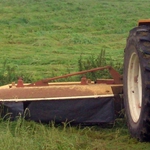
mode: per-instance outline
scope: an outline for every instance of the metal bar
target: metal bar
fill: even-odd
[[[56,97],[42,98],[36,98],[22,99],[0,99],[0,102],[12,102],[10,101],[16,102],[31,101],[38,101],[53,100],[66,100],[71,99],[75,100],[79,99],[94,98],[99,98],[110,97],[114,97],[114,94],[109,94],[105,95],[98,95],[84,96],[78,96],[64,97]]]
[[[53,80],[54,80],[70,77],[72,76],[84,74],[89,72],[93,72],[97,71],[112,68],[110,66],[106,66],[104,67],[100,67],[88,70],[78,72],[65,75],[56,77],[49,78],[38,81],[34,83],[32,83],[28,86],[34,86],[34,85],[38,86],[39,85],[44,85],[42,84],[47,85],[49,85],[47,83]]]
[[[110,67],[108,69],[110,74],[114,80],[115,85],[116,84],[118,84],[122,83],[122,77],[114,68]]]
[[[98,79],[94,82],[96,82],[96,84],[114,84],[114,79]]]
[[[91,72],[99,71],[101,70],[108,69],[109,72],[114,80],[115,85],[116,84],[118,84],[122,83],[122,78],[120,74],[114,69],[110,66],[106,66],[104,67],[100,67],[88,70],[77,72],[69,74],[68,74],[61,76],[49,78],[41,80],[38,81],[30,84],[27,86],[48,86],[48,82],[59,79],[66,78],[77,75],[85,74]]]

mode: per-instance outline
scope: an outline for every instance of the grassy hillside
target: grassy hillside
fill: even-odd
[[[97,56],[101,50],[105,50],[106,54],[106,60],[114,63],[123,62],[123,54],[129,30],[136,26],[139,19],[145,19],[150,18],[150,5],[149,0],[125,0],[127,1],[119,0],[36,0],[0,0],[0,81],[4,77],[9,80],[11,76],[10,73],[12,73],[26,76],[26,78],[35,80],[56,75],[60,75],[69,72],[73,72],[78,70],[78,61],[81,54],[84,60],[85,59],[92,55]],[[87,127],[83,128],[62,126],[58,127],[43,125],[31,122],[19,122],[22,120],[18,120],[18,122],[0,122],[1,127],[0,132],[1,137],[0,142],[1,145],[0,150],[15,150],[19,149],[24,150],[26,149],[31,150],[35,149],[40,150],[134,150],[148,150],[150,147],[150,143],[141,143],[131,138],[126,127],[125,123],[116,122],[113,128]],[[5,61],[7,65],[5,67]]]

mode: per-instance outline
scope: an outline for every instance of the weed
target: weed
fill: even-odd
[[[101,52],[96,56],[92,55],[86,59],[83,60],[82,55],[80,55],[80,57],[78,61],[78,65],[79,71],[88,70],[94,68],[102,67],[107,66],[111,66],[115,68],[121,75],[123,71],[123,64],[121,63],[116,63],[115,61],[115,64],[111,58],[108,62],[107,60],[105,50],[101,50]],[[99,79],[106,78],[110,78],[110,74],[109,74],[108,70],[99,70],[101,71],[87,73],[86,76],[86,77],[95,81],[98,77]]]

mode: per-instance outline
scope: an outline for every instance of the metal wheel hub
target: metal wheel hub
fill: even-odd
[[[128,95],[129,105],[130,112],[132,119],[135,123],[138,122],[138,121],[140,117],[142,101],[142,82],[141,73],[141,69],[138,56],[135,52],[133,54],[132,52],[131,58],[130,56],[128,71],[127,80],[128,84],[127,82]]]

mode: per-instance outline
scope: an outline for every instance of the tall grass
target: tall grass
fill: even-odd
[[[18,149],[25,150],[34,150],[32,149],[41,150],[96,150],[118,150],[135,149],[139,150],[147,147],[150,146],[150,144],[148,143],[140,143],[134,139],[133,139],[129,136],[128,131],[126,127],[123,123],[116,122],[116,125],[112,128],[103,128],[99,126],[87,127],[89,126],[71,126],[71,125],[67,123],[63,123],[62,125],[57,125],[53,122],[50,122],[52,123],[46,125],[30,121],[26,121],[22,118],[18,118],[18,120],[13,122],[9,121],[10,120],[4,121],[0,121],[0,134],[0,142],[1,146],[0,149],[7,150],[11,149],[14,150]]]

